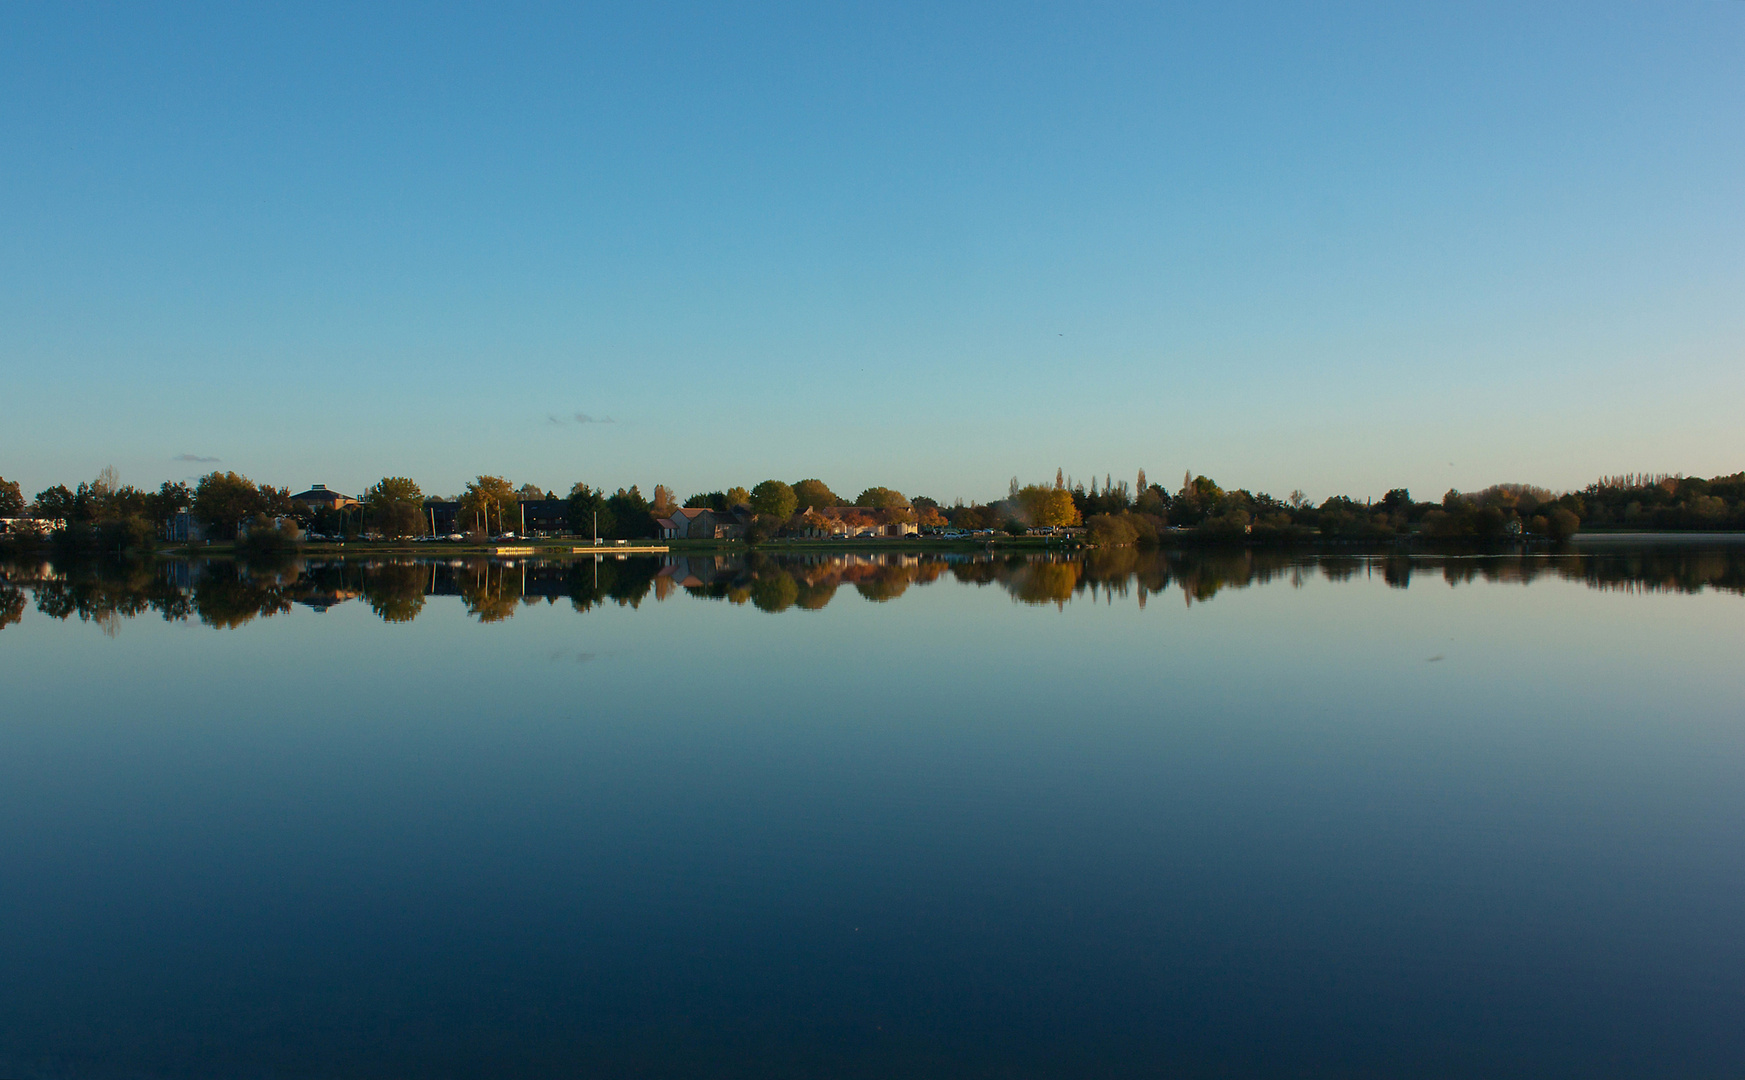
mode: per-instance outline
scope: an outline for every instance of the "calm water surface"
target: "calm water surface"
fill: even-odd
[[[12,566],[0,591],[0,1075],[21,1077],[926,1076],[1741,1076],[1745,1051],[1745,551],[1686,549],[1540,557],[1119,556],[1087,562],[925,557],[574,562],[174,563],[103,571]]]

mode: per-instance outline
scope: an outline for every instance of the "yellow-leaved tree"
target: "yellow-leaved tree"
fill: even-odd
[[[518,495],[513,485],[505,478],[480,474],[473,482],[469,482],[461,499],[461,511],[459,522],[463,528],[470,530],[481,527],[485,533],[500,533],[519,526],[519,512]]]
[[[1068,490],[1043,485],[1030,485],[1019,489],[1016,498],[1030,525],[1036,527],[1054,527],[1075,526],[1081,523],[1081,516]]]

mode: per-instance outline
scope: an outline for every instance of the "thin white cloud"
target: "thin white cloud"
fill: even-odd
[[[613,418],[604,416],[598,417],[582,412],[576,412],[570,417],[566,418],[553,414],[548,414],[547,419],[548,424],[554,426],[567,426],[571,424],[583,425],[598,424],[612,424],[616,422]]]
[[[216,463],[221,461],[220,457],[212,456],[205,456],[188,453],[181,453],[170,460],[174,461],[198,463]]]

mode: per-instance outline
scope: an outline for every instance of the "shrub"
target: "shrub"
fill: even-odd
[[[1579,530],[1580,520],[1575,513],[1568,509],[1560,506],[1553,510],[1548,517],[1548,534],[1555,540],[1562,541],[1567,539]]]
[[[303,540],[303,535],[294,520],[287,518],[276,519],[259,514],[252,522],[245,535],[238,540],[237,545],[239,550],[254,554],[274,554],[294,550]]]
[[[1099,547],[1110,547],[1129,546],[1137,543],[1138,533],[1126,514],[1117,515],[1104,513],[1093,515],[1087,522],[1088,538],[1092,545]]]

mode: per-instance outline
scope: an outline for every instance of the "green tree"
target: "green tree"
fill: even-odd
[[[295,502],[288,487],[277,487],[267,484],[261,484],[258,488],[261,512],[269,516],[282,517],[297,516],[303,509],[303,504]]]
[[[841,500],[823,481],[816,479],[805,479],[794,484],[792,489],[796,498],[796,508],[801,510],[825,508],[841,505]]]
[[[158,491],[145,496],[144,500],[146,517],[159,524],[166,522],[176,514],[188,509],[192,505],[193,491],[186,483],[180,482],[172,483],[167,481],[162,483]]]
[[[0,586],[0,629],[20,622],[25,608],[26,598],[22,590],[11,587]]]
[[[750,492],[742,486],[735,486],[725,491],[726,509],[750,505]]]
[[[655,533],[654,517],[650,510],[650,505],[634,484],[629,490],[621,488],[607,500],[607,506],[611,510],[613,519],[613,537],[621,539],[632,539],[652,537]]]
[[[1214,481],[1202,475],[1196,477],[1183,487],[1183,494],[1189,498],[1203,503],[1214,504],[1224,495],[1223,491]]]
[[[246,535],[238,538],[238,552],[264,556],[278,555],[293,551],[302,541],[302,533],[293,520],[272,517],[263,513],[256,516],[249,525]]]
[[[44,519],[62,519],[70,521],[76,518],[76,497],[65,485],[56,485],[36,494],[31,507],[32,516]]]
[[[1183,487],[1169,505],[1169,523],[1174,525],[1195,526],[1219,512],[1219,505],[1224,499],[1224,492],[1215,482],[1202,475],[1185,478]]]
[[[210,533],[221,539],[234,539],[239,525],[266,511],[265,501],[256,485],[246,477],[232,471],[215,471],[200,478],[194,490],[192,509],[194,516],[207,527]]]
[[[603,491],[593,489],[584,483],[578,482],[573,486],[568,499],[568,518],[571,531],[579,536],[594,537],[597,524],[599,537],[610,537],[614,535],[616,518]]]
[[[1170,506],[1170,496],[1159,485],[1152,485],[1139,493],[1135,500],[1135,509],[1141,513],[1156,517],[1161,521],[1167,518]]]
[[[750,493],[749,504],[754,513],[773,519],[777,523],[784,523],[792,517],[798,504],[797,495],[793,488],[779,480],[770,479],[757,484]]]
[[[908,508],[909,501],[898,491],[884,487],[875,486],[864,489],[856,499],[854,505],[864,507],[881,509],[898,508]]]
[[[0,478],[0,517],[18,517],[23,515],[25,505],[20,486],[17,481],[10,481]]]
[[[1091,517],[1086,523],[1090,542],[1097,547],[1132,546],[1138,539],[1137,532],[1125,515],[1105,514],[1098,514]]]
[[[366,572],[361,583],[363,596],[378,617],[389,623],[411,622],[424,607],[426,574],[423,566],[409,563],[389,563]]]
[[[997,513],[992,507],[978,504],[969,506],[958,505],[950,509],[946,516],[953,527],[972,531],[993,528],[1001,523]]]
[[[726,492],[718,491],[694,494],[685,501],[684,507],[691,508],[711,509],[718,511],[726,511],[728,508]]]
[[[773,613],[785,610],[793,605],[799,597],[799,587],[794,577],[785,572],[777,571],[758,576],[753,582],[750,602],[760,610]]]
[[[369,524],[385,537],[396,539],[402,537],[423,534],[428,526],[423,511],[423,494],[413,480],[403,477],[384,477],[365,491],[363,501]]]

